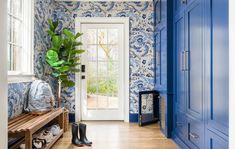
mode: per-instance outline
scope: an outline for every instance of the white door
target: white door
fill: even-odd
[[[85,72],[81,73],[82,77],[81,82],[82,82],[81,89],[81,102],[82,114],[81,120],[124,120],[123,98],[124,92],[124,70],[123,72],[124,64],[124,25],[122,24],[103,23],[99,23],[93,24],[90,23],[86,24],[81,24],[81,31],[84,35],[82,36],[83,48],[87,51],[82,57],[82,65],[85,65]]]

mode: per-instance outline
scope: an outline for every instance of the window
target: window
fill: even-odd
[[[32,69],[33,45],[33,18],[33,8],[33,1],[31,0],[8,0],[8,73],[10,80],[12,75],[13,76],[18,76],[16,77],[23,76],[31,76],[31,78],[33,73]]]

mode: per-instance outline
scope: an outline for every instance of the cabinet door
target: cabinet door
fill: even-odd
[[[208,130],[207,130],[206,145],[206,149],[226,149],[230,148],[228,147],[228,143],[227,139],[223,138],[212,132]]]
[[[184,18],[183,16],[179,16],[175,18],[174,29],[175,27],[174,38],[174,44],[176,51],[176,74],[177,80],[176,85],[177,83],[176,92],[177,93],[176,96],[175,105],[177,110],[183,112],[185,112],[186,103],[185,100],[185,55],[184,48],[185,50],[184,43],[184,39],[185,41],[184,34],[185,36],[184,27]]]
[[[206,20],[208,20],[207,24],[208,26],[207,37],[205,38],[209,39],[206,45],[206,79],[206,85],[207,92],[206,97],[208,105],[208,126],[211,130],[220,132],[224,134],[228,135],[228,123],[229,115],[228,117],[229,109],[228,103],[229,101],[229,50],[228,46],[229,42],[228,35],[228,0],[214,0],[212,1],[208,1],[206,6],[208,11]],[[217,11],[222,10],[224,11]]]
[[[188,128],[187,121],[185,113],[183,113],[178,111],[174,114],[175,116],[175,124],[174,129],[175,127],[175,132],[180,139],[186,144],[187,144],[188,140],[187,141],[188,137]]]
[[[196,118],[202,120],[202,113],[203,107],[202,109],[203,99],[203,23],[203,16],[202,12],[203,5],[200,0],[196,1],[194,1],[194,3],[187,8],[185,16],[186,42],[185,46],[186,46],[185,52],[186,66],[186,78],[187,84],[186,89],[187,97],[186,95],[187,101],[187,113]]]

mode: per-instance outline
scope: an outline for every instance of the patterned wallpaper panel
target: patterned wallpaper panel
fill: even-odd
[[[152,2],[55,2],[52,15],[53,18],[60,21],[60,25],[62,28],[62,25],[74,31],[75,26],[74,19],[77,17],[130,17],[130,113],[138,113],[138,92],[142,90],[150,90],[154,88],[154,47],[153,49],[154,43],[154,22],[153,6]],[[67,99],[64,104],[72,111],[74,111],[74,89],[63,89],[63,98]],[[150,110],[153,108],[149,104],[146,110]]]
[[[56,2],[53,0],[35,0],[34,37],[34,70],[37,78],[47,81],[52,87],[54,93],[56,94],[57,86],[57,81],[49,75],[51,70],[47,65],[45,61],[45,53],[50,44],[50,40],[46,32],[48,28],[47,19],[52,18],[60,21],[60,28],[63,26],[68,28],[74,31],[74,18],[79,17],[130,17],[130,92],[130,113],[138,113],[138,92],[144,90],[152,90],[154,87],[154,51],[153,24],[153,6],[152,2]],[[27,93],[31,83],[16,83],[14,84],[9,84],[9,95],[8,104],[9,108],[8,112],[9,118],[16,116],[22,113],[23,109],[23,104],[27,97]],[[72,112],[75,112],[75,99],[74,88],[64,88],[62,91],[62,104]],[[150,111],[153,108],[147,104],[145,108],[146,112]],[[74,74],[72,74],[70,79],[74,79]]]

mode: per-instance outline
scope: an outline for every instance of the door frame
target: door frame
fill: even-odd
[[[124,122],[129,122],[129,17],[77,17],[75,20],[75,32],[81,32],[81,28],[82,24],[90,24],[95,23],[93,24],[102,23],[108,23],[112,24],[114,23],[119,24],[123,24],[124,26],[124,53],[123,51],[124,57],[124,87],[123,91],[124,95],[123,103],[124,117]],[[80,90],[81,86],[82,88],[81,74],[80,72],[75,74],[75,120],[76,122],[81,121],[82,114],[82,108],[81,104],[82,98]]]

